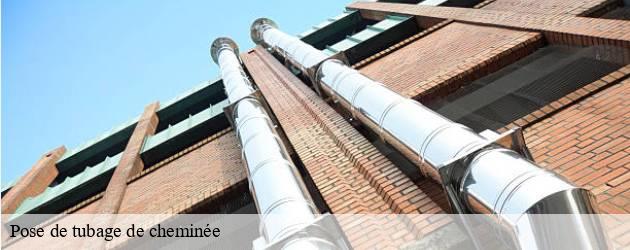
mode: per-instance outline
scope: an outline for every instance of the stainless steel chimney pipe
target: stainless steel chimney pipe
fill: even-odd
[[[533,214],[565,214],[562,231],[571,237],[577,237],[572,242],[576,247],[593,248],[606,248],[607,243],[599,221],[593,217],[585,217],[580,215],[597,213],[590,191],[575,186],[553,172],[542,169],[518,153],[499,145],[461,124],[455,123],[427,108],[416,101],[402,96],[379,83],[370,79],[338,60],[330,59],[322,52],[296,38],[281,32],[273,21],[261,17],[252,24],[251,33],[253,41],[275,52],[312,79],[314,85],[352,112],[353,116],[379,135],[417,165],[423,174],[449,187],[447,191],[451,204],[457,212],[487,214],[491,219],[511,228],[517,245],[526,249],[532,249],[531,239],[535,239],[534,248],[543,248],[553,243],[544,230],[532,227]],[[454,165],[454,161],[462,166],[456,171],[444,171]],[[313,67],[318,67],[315,76],[308,74],[313,71]]]
[[[317,237],[310,234],[294,234],[307,226],[312,224],[319,216],[316,208],[298,172],[277,133],[265,109],[258,99],[253,96],[255,89],[241,66],[239,58],[237,45],[229,38],[218,38],[213,43],[211,49],[211,55],[214,61],[220,66],[221,74],[229,102],[233,107],[233,123],[242,149],[242,153],[248,172],[250,190],[254,198],[260,217],[260,234],[265,240],[265,245],[273,243],[290,236],[294,237],[281,246],[282,249],[335,249],[335,245],[323,237]]]

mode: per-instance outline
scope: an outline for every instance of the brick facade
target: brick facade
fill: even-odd
[[[610,46],[616,49],[607,52],[626,64],[630,62],[630,27],[628,21],[584,18],[615,2],[610,0],[489,0],[472,9],[361,2],[350,4],[351,8],[358,9],[364,18],[379,20],[388,14],[397,13],[414,16],[423,31],[354,65],[361,72],[404,95],[421,101],[450,93],[461,86],[498,70],[548,44],[558,44],[578,46]],[[240,55],[245,67],[262,94],[286,139],[290,150],[308,175],[330,212],[336,214],[439,214],[451,212],[440,185],[426,178],[413,179],[361,132],[362,126],[351,122],[342,109],[320,97],[282,63],[260,46]],[[630,64],[515,121],[499,131],[516,126],[524,127],[525,139],[537,163],[592,191],[603,213],[630,213],[630,156],[629,126]],[[157,103],[146,108],[126,148],[122,159],[105,191],[69,209],[66,213],[185,213],[201,203],[219,203],[225,201],[215,199],[230,190],[245,189],[247,177],[236,135],[231,129],[221,131],[145,170],[139,155],[144,139],[155,132],[157,124]],[[449,223],[446,217],[429,220],[422,216],[409,216],[406,222],[383,225],[339,221],[356,249],[390,247],[409,241]],[[63,153],[62,148],[38,162],[3,199],[2,212],[14,211],[22,200],[39,193],[48,186],[56,174],[54,164]],[[619,244],[630,243],[630,234],[623,231],[610,234]],[[387,238],[373,236],[376,229]]]

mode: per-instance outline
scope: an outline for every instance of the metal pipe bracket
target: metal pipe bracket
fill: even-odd
[[[461,184],[460,182],[468,169],[467,169],[474,157],[483,151],[494,147],[499,146],[512,150],[516,152],[525,158],[533,162],[533,158],[529,150],[526,145],[522,128],[518,127],[515,127],[499,135],[493,136],[484,136],[488,139],[486,143],[477,146],[464,155],[454,158],[447,162],[438,166],[440,176],[442,180],[442,184],[452,210],[456,213],[463,214],[470,214],[473,212],[468,210],[462,200],[457,196],[458,192],[458,188]]]

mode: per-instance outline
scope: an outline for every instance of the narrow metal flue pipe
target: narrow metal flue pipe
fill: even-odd
[[[295,237],[282,246],[283,249],[303,249],[308,246],[314,249],[334,249],[334,244],[323,238],[305,234],[295,234],[318,218],[318,213],[313,201],[308,192],[282,141],[279,137],[264,107],[253,94],[255,90],[247,75],[242,68],[238,55],[237,45],[230,38],[218,38],[213,43],[211,49],[211,55],[214,61],[220,66],[221,74],[229,102],[233,107],[233,122],[242,150],[242,155],[247,168],[250,190],[254,198],[260,217],[260,233],[268,245],[290,236]]]
[[[254,42],[258,44],[263,43],[267,47],[273,48],[293,65],[298,68],[303,72],[306,72],[309,68],[313,67],[327,58],[328,56],[322,52],[303,42],[297,38],[289,35],[275,28],[276,26],[274,22],[269,19],[262,18],[256,20],[255,23],[250,30],[250,34]]]
[[[589,191],[575,186],[557,174],[543,169],[514,151],[493,143],[464,125],[453,122],[429,109],[414,100],[402,96],[335,59],[327,59],[324,53],[301,41],[278,30],[274,22],[268,19],[257,19],[251,29],[253,41],[283,56],[287,61],[307,75],[313,71],[312,67],[318,67],[317,74],[312,76],[313,84],[351,111],[353,115],[418,166],[423,174],[441,183],[446,179],[453,180],[454,197],[449,196],[452,204],[460,204],[465,212],[491,215],[491,219],[507,225],[514,231],[517,244],[524,248],[531,248],[531,238],[536,239],[535,246],[550,244],[545,231],[534,228],[529,222],[532,214],[566,214],[564,233],[578,237],[571,243],[588,248],[605,248],[607,243],[598,221],[579,215],[596,213],[592,195]],[[467,157],[463,172],[445,174],[442,168],[454,160]]]

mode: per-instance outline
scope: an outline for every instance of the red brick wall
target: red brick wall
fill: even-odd
[[[229,132],[182,156],[129,183],[120,208],[119,213],[153,213],[178,212],[220,192],[229,187],[245,179],[246,175],[245,169],[241,161],[241,152],[234,132]]]
[[[501,66],[512,62],[529,53],[534,49],[542,45],[540,41],[541,37],[538,33],[517,31],[501,28],[480,26],[461,23],[452,23],[390,54],[379,59],[360,69],[361,72],[374,79],[380,81],[397,92],[409,97],[418,97],[418,95],[428,95],[447,84],[453,87],[496,70]]]
[[[545,167],[554,170],[577,184],[592,190],[596,196],[602,212],[611,213],[630,213],[630,126],[630,109],[630,79],[610,87],[536,124],[525,130],[525,138],[536,162]]]

